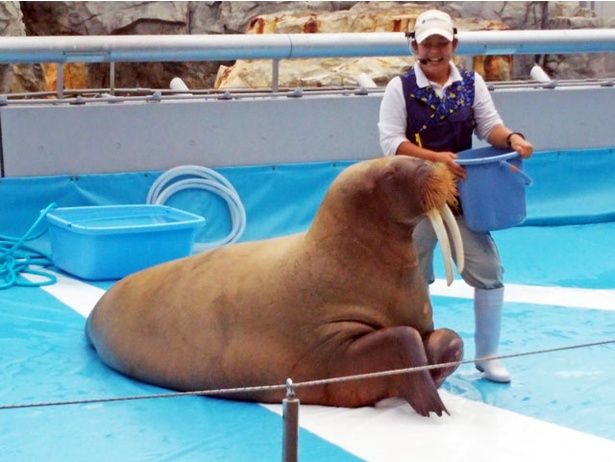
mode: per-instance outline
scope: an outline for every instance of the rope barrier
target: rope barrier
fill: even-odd
[[[24,244],[27,241],[37,239],[45,233],[46,229],[34,234],[33,233],[46,216],[51,209],[57,207],[56,203],[51,203],[45,209],[40,212],[39,216],[23,236],[19,238],[4,236],[0,235],[0,290],[9,288],[13,286],[21,286],[36,287],[54,284],[58,279],[52,274],[44,271],[31,269],[31,265],[45,267],[53,265],[52,258],[45,253]],[[32,282],[20,276],[21,273],[25,273],[37,275],[46,279],[39,282]]]
[[[344,382],[377,378],[381,377],[406,374],[474,363],[476,361],[487,361],[497,359],[506,359],[578,349],[611,344],[615,344],[615,339],[607,340],[561,347],[497,356],[491,356],[466,360],[378,372],[300,382],[292,383],[293,389],[340,383]],[[235,393],[273,391],[288,390],[288,383],[282,384],[210,390],[165,393],[120,397],[84,399],[80,400],[30,403],[5,405],[0,405],[0,411],[7,410],[73,405],[82,405],[134,401],[139,400],[169,398],[191,396],[213,396],[226,395]]]

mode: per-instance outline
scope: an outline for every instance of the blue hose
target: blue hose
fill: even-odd
[[[173,168],[163,173],[152,185],[148,193],[146,204],[162,205],[174,194],[185,189],[202,189],[217,194],[227,202],[231,216],[232,228],[228,235],[221,240],[209,243],[196,243],[193,247],[193,251],[200,252],[234,243],[242,236],[246,227],[246,212],[237,192],[230,182],[222,175],[206,167],[194,165],[186,165]]]
[[[9,288],[13,286],[19,286],[36,287],[54,284],[57,280],[56,276],[45,271],[29,268],[32,265],[43,267],[53,266],[53,262],[50,256],[25,244],[26,241],[36,239],[46,232],[46,229],[34,234],[35,230],[51,209],[57,207],[54,202],[46,207],[24,235],[19,238],[4,236],[0,235],[0,290]],[[31,274],[43,277],[45,280],[38,282],[32,282],[19,275],[23,273]]]

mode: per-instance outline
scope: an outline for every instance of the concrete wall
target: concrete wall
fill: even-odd
[[[182,164],[197,164],[210,167],[225,166],[364,159],[381,155],[378,140],[377,123],[381,92],[365,96],[353,95],[286,97],[231,100],[95,103],[80,105],[10,105],[0,108],[2,139],[1,168],[5,177],[163,170]],[[611,127],[615,116],[615,87],[594,87],[545,89],[534,88],[494,90],[493,98],[506,123],[511,129],[525,133],[539,150],[590,148],[615,146],[615,130]]]

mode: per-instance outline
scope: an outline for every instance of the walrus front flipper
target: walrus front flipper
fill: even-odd
[[[428,333],[423,339],[429,364],[441,364],[442,367],[430,370],[432,377],[438,388],[440,387],[447,377],[451,375],[458,367],[463,357],[463,342],[457,333],[449,329],[444,328]]]
[[[416,367],[428,365],[428,359],[421,336],[416,329],[408,326],[398,326],[373,331],[354,340],[345,348],[340,348],[331,355],[328,362],[328,369],[331,376],[336,377]],[[303,391],[298,396],[305,403],[315,400],[321,404],[346,407],[356,407],[372,405],[383,399],[396,396],[404,398],[421,416],[428,416],[432,412],[440,416],[448,412],[438,393],[435,383],[429,371],[418,372],[387,376],[362,380],[354,380],[327,386],[319,398],[307,390],[309,396],[302,397]]]

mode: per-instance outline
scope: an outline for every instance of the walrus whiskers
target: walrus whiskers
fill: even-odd
[[[439,209],[442,204],[449,204],[452,206],[456,206],[458,202],[457,197],[457,192],[456,183],[452,174],[444,164],[440,163],[433,163],[425,160],[424,162],[433,166],[433,170],[424,184],[421,191],[424,210]]]

